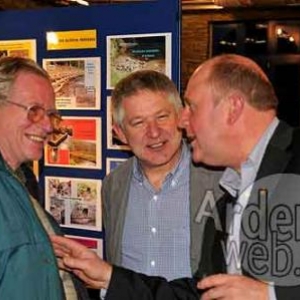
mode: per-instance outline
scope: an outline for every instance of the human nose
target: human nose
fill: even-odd
[[[153,121],[149,121],[147,124],[146,131],[147,129],[147,135],[153,138],[155,138],[159,136],[160,132],[160,128],[156,121],[154,119]]]
[[[50,134],[51,133],[53,132],[54,128],[53,120],[51,116],[45,113],[42,119],[40,120],[39,125],[43,130]]]
[[[189,126],[189,120],[190,110],[188,106],[186,106],[186,108],[185,106],[181,112],[179,120],[179,128],[183,129],[188,130]]]

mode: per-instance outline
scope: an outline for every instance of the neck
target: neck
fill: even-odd
[[[245,131],[240,134],[240,151],[239,155],[235,152],[235,156],[237,159],[233,167],[237,171],[239,171],[241,166],[248,158],[250,154],[274,119],[275,114],[268,112],[260,112],[256,118],[254,113],[248,120],[248,123],[244,127]]]
[[[179,161],[181,154],[182,149],[180,149],[180,150],[176,152],[172,158],[171,157],[170,161],[165,164],[158,166],[150,166],[142,165],[142,169],[144,174],[147,178],[150,183],[156,190],[160,190],[164,181],[166,177],[172,170]]]
[[[20,164],[16,162],[16,161],[12,159],[10,155],[7,155],[7,152],[5,151],[0,150],[1,154],[3,158],[3,159],[8,166],[14,171],[15,171],[19,168]]]

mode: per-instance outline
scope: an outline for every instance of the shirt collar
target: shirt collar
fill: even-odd
[[[241,175],[246,168],[252,168],[252,174],[254,178],[251,178],[251,182],[243,183],[246,187],[253,182],[255,178],[260,165],[268,144],[275,130],[279,123],[278,117],[275,117],[265,131],[261,137],[256,145],[255,145],[248,158],[241,166],[241,174],[235,170],[231,168],[226,168],[220,180],[220,185],[228,191],[231,195],[235,197],[243,187],[241,186],[242,182]]]
[[[175,176],[182,170],[188,166],[183,165],[185,164],[185,163],[190,161],[190,151],[187,145],[183,140],[182,144],[180,157],[178,161],[171,171],[167,174],[166,178],[174,177]],[[134,178],[140,182],[143,182],[145,178],[141,165],[139,160],[134,156],[133,167],[133,174]]]

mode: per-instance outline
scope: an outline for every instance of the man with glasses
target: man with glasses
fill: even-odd
[[[47,234],[59,233],[59,227],[43,209],[25,187],[26,177],[22,171],[24,163],[40,159],[43,153],[43,148],[54,128],[54,121],[61,118],[55,108],[55,95],[48,74],[34,62],[28,59],[13,57],[5,57],[0,60],[0,196],[0,299],[87,299],[86,290],[80,286],[78,282],[66,272],[59,272],[54,254]]]

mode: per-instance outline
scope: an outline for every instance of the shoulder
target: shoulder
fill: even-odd
[[[224,171],[224,168],[220,167],[212,167],[202,164],[196,164],[192,162],[191,163],[191,172],[192,174],[196,174],[199,176],[209,178],[216,180],[219,180],[221,177]]]
[[[133,164],[134,158],[132,157],[122,163],[108,174],[107,174],[103,180],[103,183],[104,185],[108,183],[116,180],[120,180],[126,178],[131,174],[133,168]]]

